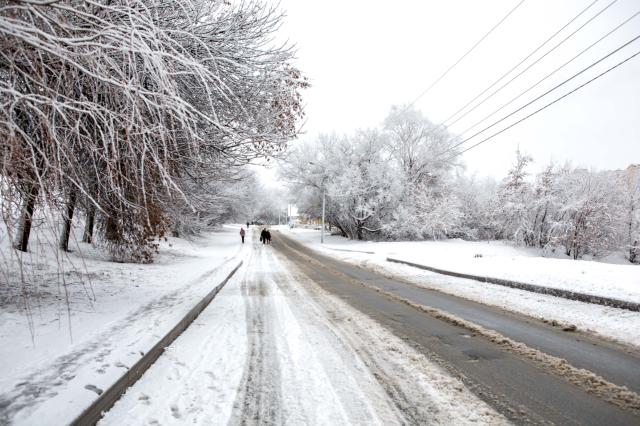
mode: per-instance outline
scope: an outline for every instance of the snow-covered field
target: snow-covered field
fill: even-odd
[[[374,252],[377,257],[391,257],[450,271],[506,279],[538,285],[615,298],[640,303],[640,265],[623,264],[620,258],[615,264],[588,260],[575,261],[567,257],[542,257],[540,250],[514,246],[501,241],[472,242],[460,240],[401,242],[369,242],[355,241],[337,236],[326,236],[325,249],[364,251]],[[308,244],[319,244],[319,231],[300,228],[294,228],[289,231]]]
[[[325,235],[325,245],[320,245],[320,232],[316,230],[280,227],[282,231],[315,249],[331,256],[378,270],[383,273],[397,276],[423,286],[549,321],[575,325],[580,329],[628,344],[640,347],[640,313],[563,299],[466,279],[456,278],[386,261],[387,256],[448,270],[514,280],[534,284],[567,289],[574,291],[640,302],[640,266],[590,261],[541,257],[538,251],[525,249],[498,242],[433,241],[413,242],[359,242],[336,236]]]
[[[286,260],[275,254],[270,246],[256,245],[243,266],[196,321],[102,419],[100,425],[191,424],[223,425],[232,424],[390,425],[397,424],[507,424],[503,418],[442,369],[380,326],[345,303],[323,291]],[[395,390],[389,393],[384,386]]]
[[[101,251],[87,244],[75,243],[71,253],[59,258],[59,252],[46,244],[38,244],[47,237],[36,233],[32,241],[32,250],[23,257],[28,284],[23,288],[29,295],[27,299],[22,297],[22,290],[15,292],[17,271],[9,269],[12,286],[0,286],[0,360],[0,423],[39,424],[46,418],[52,424],[62,424],[69,421],[152,346],[207,293],[225,277],[236,264],[242,249],[237,227],[230,226],[192,241],[176,238],[161,243],[159,254],[155,263],[150,265],[115,263],[106,260]],[[18,265],[15,259],[3,259],[8,267]]]

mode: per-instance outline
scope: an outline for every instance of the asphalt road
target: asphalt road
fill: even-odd
[[[273,247],[290,261],[303,273],[323,288],[340,297],[358,310],[374,319],[430,358],[439,362],[452,373],[461,378],[472,391],[516,424],[611,425],[639,425],[640,419],[633,411],[611,404],[555,375],[552,371],[463,328],[440,319],[378,292],[375,288],[409,301],[448,312],[548,354],[565,359],[575,367],[588,370],[617,385],[624,386],[640,394],[640,356],[631,350],[578,333],[568,333],[533,319],[518,316],[498,309],[387,278],[368,270],[321,255],[279,233],[274,238]]]

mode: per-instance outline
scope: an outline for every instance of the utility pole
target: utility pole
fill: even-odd
[[[323,184],[323,191],[322,210],[322,219],[321,238],[321,244],[325,243],[324,242],[325,222],[325,198],[326,200],[325,193],[325,187]]]

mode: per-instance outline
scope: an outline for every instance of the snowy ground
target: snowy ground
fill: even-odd
[[[232,270],[241,256],[241,247],[237,227],[227,227],[191,242],[176,237],[162,243],[156,263],[148,265],[116,263],[105,260],[101,251],[83,243],[76,243],[71,254],[60,259],[56,258],[58,252],[46,244],[38,244],[38,234],[32,242],[32,252],[23,257],[28,283],[24,289],[29,295],[26,305],[21,292],[16,293],[14,288],[5,285],[0,288],[0,403],[0,424],[41,424],[44,417],[52,424],[62,424],[71,420],[93,399],[116,379],[177,322],[191,308]],[[6,275],[15,282],[15,270]],[[5,265],[18,265],[7,260]]]
[[[640,347],[640,313],[568,300],[476,281],[452,277],[386,261],[387,256],[454,271],[509,279],[529,283],[640,302],[640,266],[540,257],[540,252],[511,246],[498,242],[433,241],[417,242],[363,242],[353,241],[337,236],[325,236],[325,245],[320,245],[320,232],[316,230],[280,227],[281,231],[325,254],[407,280],[423,286],[545,320],[576,325],[579,329],[624,343]],[[474,257],[478,253],[483,257]]]
[[[256,245],[240,270],[196,321],[102,419],[100,425],[187,424],[227,425],[247,424],[386,425],[403,424],[505,424],[505,420],[439,367],[368,318],[324,291],[295,269],[293,264],[275,254],[270,246]]]

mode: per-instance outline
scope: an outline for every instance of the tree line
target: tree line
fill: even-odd
[[[631,263],[640,263],[640,165],[631,165],[624,170],[596,171],[551,163],[535,174],[529,173],[533,158],[517,150],[514,165],[500,182],[490,179],[480,180],[468,175],[457,154],[458,139],[443,127],[434,124],[415,109],[394,107],[380,128],[357,131],[349,136],[324,135],[296,146],[281,164],[281,176],[287,180],[301,212],[312,217],[320,217],[323,190],[326,196],[326,221],[344,236],[354,239],[405,240],[460,238],[469,240],[490,239],[510,240],[523,245],[551,251],[561,251],[575,259],[590,255],[597,257],[620,250]]]
[[[292,64],[293,53],[289,47],[277,44],[273,39],[283,16],[258,0],[234,3],[223,0],[115,0],[38,2],[31,0],[0,1],[0,205],[7,235],[17,250],[27,251],[36,210],[49,209],[62,217],[59,246],[67,251],[72,220],[80,214],[85,220],[84,241],[104,244],[115,258],[148,262],[154,257],[155,239],[168,233],[194,233],[223,220],[238,210],[238,184],[252,178],[243,166],[255,159],[280,154],[297,134],[297,122],[303,115],[300,92],[308,82]]]

